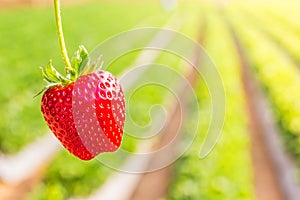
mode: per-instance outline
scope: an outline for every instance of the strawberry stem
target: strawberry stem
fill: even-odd
[[[69,74],[73,72],[73,69],[71,65],[70,60],[68,56],[68,55],[65,43],[64,38],[62,26],[61,14],[60,9],[60,1],[58,0],[54,0],[54,6],[56,22],[57,29],[58,35],[58,37],[60,45],[62,56],[64,60],[65,66],[66,64],[65,68],[66,74]]]

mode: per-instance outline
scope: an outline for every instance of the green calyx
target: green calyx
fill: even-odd
[[[65,76],[64,76],[55,69],[52,63],[52,60],[50,60],[46,67],[40,67],[43,79],[47,84],[43,89],[41,92],[39,92],[36,96],[53,86],[60,85],[66,86],[70,84],[75,81],[81,73],[82,69],[83,69],[82,65],[83,65],[88,55],[88,53],[84,46],[80,45],[78,50],[74,53],[74,55],[71,60],[71,65],[70,67],[66,66],[65,69]]]
[[[65,67],[65,71],[66,75],[64,76],[59,73],[53,66],[52,64],[52,60],[51,59],[46,67],[40,67],[42,74],[43,79],[47,82],[46,83],[51,85],[55,84],[59,84],[64,86],[68,85],[73,82],[77,79],[79,74],[80,74],[80,67],[88,56],[87,50],[83,47],[85,46],[80,45],[78,50],[75,53],[71,60],[71,67]]]

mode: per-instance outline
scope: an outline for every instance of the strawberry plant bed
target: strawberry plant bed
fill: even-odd
[[[239,87],[240,83],[239,74],[239,65],[233,44],[222,20],[216,16],[212,8],[207,17],[207,30],[205,34],[204,46],[216,64],[222,77],[227,95],[227,110],[225,122],[221,137],[218,143],[211,153],[203,160],[199,159],[198,154],[200,148],[204,137],[204,133],[199,133],[190,150],[185,153],[175,164],[175,170],[173,176],[173,181],[170,186],[167,199],[253,199],[252,172],[249,150],[249,142],[247,124],[247,117],[243,111],[245,107],[243,90]],[[209,93],[204,91],[205,86],[203,81],[197,82],[197,94],[199,95],[201,110],[207,110],[211,113]],[[199,130],[204,130],[209,123],[209,118],[202,120]],[[183,134],[188,134],[188,131]]]
[[[250,136],[251,138],[251,152],[254,174],[254,179],[255,191],[257,199],[274,200],[276,199],[281,200],[283,199],[283,192],[278,175],[279,173],[276,169],[273,152],[270,146],[271,141],[267,141],[267,135],[270,135],[270,131],[266,130],[272,130],[272,137],[278,140],[274,134],[277,134],[276,128],[272,120],[274,120],[270,114],[264,98],[256,81],[249,70],[250,70],[248,62],[244,54],[245,50],[241,46],[237,37],[229,23],[227,24],[231,30],[239,56],[243,86],[246,96],[246,103],[248,108]],[[282,146],[279,145],[272,148],[279,148]],[[281,157],[281,154],[276,155]]]

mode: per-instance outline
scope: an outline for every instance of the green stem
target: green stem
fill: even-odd
[[[64,38],[62,26],[62,23],[60,9],[60,1],[58,0],[54,0],[54,5],[55,13],[56,23],[58,34],[59,41],[62,55],[63,58],[65,63],[65,70],[68,75],[71,70],[72,72],[72,68],[68,55],[65,43]]]

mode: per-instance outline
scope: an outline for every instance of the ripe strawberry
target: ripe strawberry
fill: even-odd
[[[44,70],[42,67],[42,73],[44,78],[48,83],[41,101],[41,110],[48,126],[54,134],[68,151],[83,160],[89,160],[103,152],[112,152],[117,150],[121,143],[123,132],[125,117],[125,105],[123,92],[116,78],[108,72],[103,70],[78,76],[79,73],[83,73],[81,68],[83,60],[88,56],[86,51],[82,45],[75,55],[72,60],[72,68],[67,70],[67,76],[64,77],[56,71],[50,62]]]

